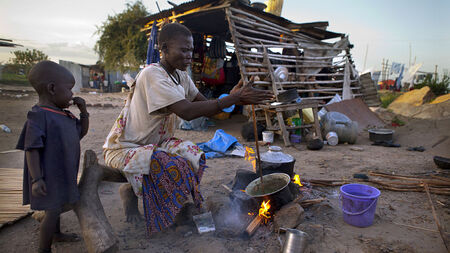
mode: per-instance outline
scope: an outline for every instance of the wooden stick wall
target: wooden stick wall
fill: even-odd
[[[342,96],[344,83],[344,71],[347,60],[350,56],[348,47],[338,46],[334,47],[332,43],[326,43],[297,32],[293,32],[287,28],[271,22],[245,11],[228,6],[225,11],[239,64],[242,78],[247,81],[252,76],[258,75],[261,79],[254,84],[271,90],[274,83],[272,71],[278,67],[286,67],[289,71],[289,80],[277,83],[284,89],[296,88],[300,95],[307,100],[314,99],[325,100],[330,99],[336,94]],[[350,86],[349,90],[357,97],[361,95],[358,77],[346,81]],[[304,56],[304,51],[315,52],[333,52],[333,56]],[[290,51],[290,54],[277,53],[283,50]],[[270,62],[269,65],[264,56],[265,50]]]

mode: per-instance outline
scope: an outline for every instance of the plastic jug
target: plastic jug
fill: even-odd
[[[322,133],[324,137],[330,132],[334,132],[338,135],[339,143],[344,143],[346,142],[353,145],[356,141],[358,133],[358,123],[349,119],[346,115],[338,112],[327,112],[321,120],[322,128]]]

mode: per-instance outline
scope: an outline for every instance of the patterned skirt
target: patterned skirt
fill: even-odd
[[[150,169],[148,175],[143,175],[142,186],[143,203],[147,229],[149,235],[162,230],[172,225],[175,221],[175,217],[181,210],[183,204],[188,198],[190,194],[196,207],[200,207],[203,200],[199,188],[200,181],[204,170],[206,166],[204,153],[199,160],[199,169],[195,170],[191,163],[184,158],[178,155],[155,150],[151,156]]]

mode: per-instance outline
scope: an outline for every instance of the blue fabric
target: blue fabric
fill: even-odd
[[[239,144],[237,140],[234,136],[227,134],[224,130],[220,129],[218,129],[215,133],[214,137],[210,140],[208,142],[196,144],[206,153],[205,155],[207,160],[208,159],[215,158],[224,156],[224,154],[228,149],[236,144]]]
[[[400,73],[401,69],[403,64],[399,63],[393,62],[391,68],[391,73],[389,74],[396,74]]]
[[[46,185],[47,195],[40,197],[32,196],[32,190],[31,177],[26,159],[24,163],[23,186],[23,205],[31,204],[31,209],[36,210],[45,210],[61,208],[65,203],[74,203],[79,200],[79,195],[77,183],[77,177],[79,164],[80,152],[81,122],[69,113],[58,108],[51,108],[51,112],[36,105],[28,112],[27,119],[20,136],[16,148],[24,151],[37,150],[39,154],[43,179]]]
[[[159,49],[158,51],[157,44],[157,29],[156,22],[154,22],[151,30],[151,34],[150,34],[148,47],[146,63],[148,65],[152,63],[158,63],[160,60]]]
[[[403,64],[401,67],[401,68],[398,78],[397,77],[395,85],[397,90],[399,90],[401,87],[401,82],[403,78],[404,66]]]

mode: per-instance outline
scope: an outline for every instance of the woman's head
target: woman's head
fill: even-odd
[[[176,69],[185,70],[190,65],[192,60],[193,44],[193,38],[191,33],[188,28],[181,24],[177,23],[171,23],[163,26],[159,34],[158,38],[158,42],[159,48],[162,53],[163,62],[168,68],[172,69]]]

